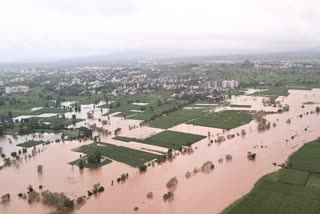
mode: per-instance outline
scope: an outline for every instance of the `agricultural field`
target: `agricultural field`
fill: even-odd
[[[320,145],[319,141],[315,141],[317,142],[310,143],[302,147],[299,151],[295,153],[290,157],[288,162],[292,165],[292,168],[296,169],[303,170],[315,173],[320,173]]]
[[[136,112],[132,112],[131,110],[133,110],[140,111],[142,107],[142,109],[146,108],[146,109],[156,105],[158,100],[162,102],[169,97],[169,93],[163,92],[157,92],[159,93],[145,94],[132,95],[117,97],[119,98],[114,99],[112,103],[110,104],[106,104],[99,107],[104,108],[110,108],[110,111],[107,113],[110,114],[117,112],[122,112],[117,116],[128,116],[136,114]],[[138,105],[140,104],[147,104],[145,105]]]
[[[154,119],[157,117],[161,116],[164,112],[168,112],[178,110],[177,109],[188,102],[184,100],[173,100],[169,99],[169,93],[165,92],[156,92],[158,93],[147,94],[143,94],[127,96],[123,96],[116,99],[110,104],[99,106],[102,108],[108,108],[111,110],[105,115],[111,114],[117,112],[121,112],[115,116],[126,117],[130,117],[130,119],[149,121]]]
[[[252,112],[236,110],[228,110],[220,112],[205,115],[205,117],[201,117],[188,122],[187,123],[187,124],[191,124],[199,126],[212,127],[214,128],[225,129],[229,130],[246,124],[250,122],[253,118],[253,114]]]
[[[144,140],[145,143],[162,147],[170,148],[175,149],[179,149],[183,146],[189,146],[207,137],[205,136],[192,134],[179,132],[171,131],[164,131],[145,139]]]
[[[39,118],[34,118],[36,119],[40,122],[49,123],[54,127],[61,126],[59,125],[66,127],[70,125],[74,124],[78,122],[84,121],[84,119],[78,119],[72,120],[74,119],[70,119],[58,117],[53,116],[55,117]]]
[[[203,116],[207,114],[203,109],[199,110],[193,109],[195,110],[189,110],[183,109],[172,113],[170,113],[153,121],[148,125],[151,127],[165,129],[167,129],[196,118]]]
[[[320,141],[315,141],[305,145],[291,156],[288,163],[291,168],[280,169],[279,171],[269,174],[261,178],[256,184],[253,190],[248,194],[224,210],[223,213],[229,213],[227,214],[238,213],[291,213],[295,214],[306,213],[320,213],[320,174],[312,173],[315,169],[313,166],[317,165],[316,163],[320,158],[313,155],[320,150]],[[312,163],[312,168],[308,166]]]
[[[280,96],[288,96],[289,94],[288,90],[310,90],[320,86],[317,84],[302,84],[296,83],[289,86],[290,85],[284,85],[267,88],[267,90],[262,91],[251,94],[254,96],[265,96],[270,97],[273,101],[277,99]]]
[[[52,107],[56,105],[53,101],[42,98],[38,98],[40,97],[35,95],[30,94],[32,95],[18,95],[10,96],[6,101],[5,99],[4,105],[0,105],[0,117],[4,117],[8,116],[9,111],[11,111],[13,117],[19,116],[23,114],[27,114],[31,113],[31,109],[35,107]]]
[[[16,145],[18,146],[28,148],[34,147],[35,146],[40,145],[46,143],[43,141],[36,141],[30,140],[24,143],[18,144]]]
[[[73,150],[76,152],[80,152],[85,154],[89,154],[93,152],[97,149],[101,152],[101,155],[107,158],[126,164],[133,167],[137,167],[146,163],[152,160],[156,159],[161,156],[159,155],[129,148],[120,146],[118,146],[106,143],[93,143],[88,145],[84,145]]]
[[[230,107],[237,108],[251,108],[251,105],[242,105],[234,104],[230,104]]]
[[[43,108],[38,110],[37,110],[30,113],[27,115],[38,115],[50,113],[57,114],[62,114],[66,112],[66,110],[62,108]]]
[[[88,163],[87,158],[88,160],[87,156],[83,156],[85,157],[82,157],[76,160],[69,163],[71,165],[75,165],[79,167],[80,165],[80,161],[83,160],[83,164],[84,168],[93,169],[97,168],[110,163],[113,162],[110,159],[106,158],[99,163],[95,164],[92,164]]]
[[[170,149],[177,149],[177,150],[182,148],[182,146],[189,146],[207,137],[205,136],[192,134],[179,132],[171,131],[164,131],[157,134],[147,138],[143,140],[139,139],[131,138],[120,136],[115,137],[114,139],[119,140],[126,142],[134,141],[136,142],[153,145],[163,147]]]

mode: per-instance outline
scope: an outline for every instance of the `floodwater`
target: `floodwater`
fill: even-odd
[[[58,192],[64,192],[73,197],[84,195],[96,183],[101,183],[107,190],[95,197],[91,197],[80,209],[76,209],[74,213],[107,213],[122,214],[126,213],[161,214],[171,213],[176,214],[192,214],[196,213],[207,214],[218,213],[237,199],[249,192],[257,180],[262,176],[278,169],[272,163],[282,164],[294,151],[299,149],[304,143],[317,139],[319,135],[320,125],[319,121],[320,115],[310,112],[315,110],[316,105],[305,105],[301,107],[304,102],[320,102],[320,90],[316,89],[311,91],[293,90],[287,98],[279,98],[281,104],[290,104],[290,111],[280,114],[271,114],[266,116],[267,120],[277,125],[269,130],[257,133],[255,121],[225,133],[218,129],[182,124],[172,128],[170,130],[206,135],[211,134],[211,139],[215,140],[220,135],[235,134],[236,137],[219,144],[208,145],[210,140],[206,138],[193,145],[194,153],[190,155],[179,155],[173,160],[154,167],[149,167],[146,173],[141,174],[135,169],[123,164],[115,162],[98,169],[80,171],[77,167],[73,167],[67,163],[78,158],[80,153],[71,152],[71,149],[88,142],[76,142],[54,143],[46,146],[44,151],[29,159],[24,161],[17,167],[13,166],[5,168],[0,171],[0,195],[11,193],[12,199],[7,205],[0,205],[0,213],[44,213],[50,211],[49,208],[36,203],[31,205],[17,197],[18,192],[26,192],[26,187],[30,184],[36,187],[41,184],[47,189]],[[129,130],[128,125],[138,125],[139,121],[125,120],[121,118],[111,117],[111,124],[105,126],[109,131],[118,126],[122,128],[123,136],[143,136],[155,134],[160,131],[146,127]],[[174,200],[165,203],[162,198],[163,194],[167,192],[166,182],[175,175],[178,180],[178,186],[174,193]],[[201,172],[186,179],[185,173],[201,166],[205,161],[212,161],[215,165],[215,169],[210,173],[205,174]],[[124,183],[111,186],[111,182],[124,173],[129,173],[129,179]],[[259,104],[255,100],[244,97],[237,97],[237,103],[246,98],[245,103],[254,107]],[[255,161],[249,161],[246,156],[249,151],[257,154]],[[110,139],[114,136],[104,136],[103,141],[114,143],[120,143]],[[43,165],[43,171],[41,175],[36,172],[39,164]],[[148,192],[153,192],[154,198],[148,200],[146,196]],[[232,155],[232,161],[226,161],[224,157],[228,154]],[[247,132],[245,136],[236,136],[243,129]],[[94,120],[86,123],[97,123],[97,127],[102,125]],[[223,163],[217,162],[220,158],[224,158]],[[6,149],[3,139],[0,143]],[[286,123],[287,119],[291,119],[291,124]],[[138,148],[143,145],[131,145]],[[258,105],[258,109],[265,107]],[[97,117],[101,116],[97,110]],[[140,209],[134,212],[135,207]],[[302,119],[298,116],[302,114]]]

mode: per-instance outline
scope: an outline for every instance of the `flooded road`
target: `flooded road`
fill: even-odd
[[[289,155],[300,148],[305,143],[317,139],[320,135],[320,114],[312,113],[317,105],[305,105],[302,109],[302,103],[309,102],[320,103],[320,89],[310,91],[290,90],[290,95],[285,98],[280,97],[281,104],[290,104],[290,111],[279,114],[270,114],[265,117],[271,124],[275,122],[277,126],[263,132],[257,132],[257,125],[255,121],[225,133],[224,136],[235,133],[235,138],[228,139],[220,144],[213,143],[209,146],[210,139],[206,138],[193,145],[194,153],[190,155],[177,155],[174,160],[153,167],[149,167],[146,173],[140,174],[138,170],[115,161],[96,170],[85,169],[81,170],[68,164],[79,157],[79,153],[70,150],[83,144],[76,141],[61,143],[55,143],[45,146],[44,151],[18,165],[5,168],[0,171],[0,196],[9,192],[12,196],[11,202],[6,205],[0,205],[0,213],[43,213],[50,212],[49,208],[36,203],[31,205],[16,196],[20,192],[26,192],[26,187],[31,184],[36,188],[41,184],[46,189],[57,192],[64,192],[73,197],[84,195],[90,190],[95,183],[99,183],[107,189],[96,197],[89,198],[81,209],[75,209],[74,213],[112,213],[175,214],[192,214],[196,213],[207,214],[218,213],[234,201],[249,192],[260,177],[277,169],[272,163],[280,164],[286,161]],[[153,134],[159,131],[144,127],[129,131],[128,126],[140,123],[139,121],[127,120],[111,117],[111,125],[105,127],[111,130],[115,127],[122,127],[123,135],[135,137],[146,137],[146,133]],[[182,124],[170,129],[177,131],[206,135],[210,132],[213,140],[217,139],[217,135],[223,135],[222,130],[211,128]],[[175,175],[178,180],[178,184],[173,201],[164,202],[162,198],[167,191],[166,182]],[[198,173],[187,179],[185,173],[199,167],[206,161],[212,161],[216,168],[210,173]],[[253,109],[265,109],[256,99],[245,97],[237,97],[235,103],[251,105]],[[129,173],[129,179],[124,183],[111,186],[111,182],[124,173]],[[248,161],[246,152],[253,152],[257,154],[256,161]],[[39,164],[43,165],[43,171],[41,175],[36,172]],[[112,143],[111,136],[103,137],[103,141]],[[245,136],[236,136],[243,129],[247,132]],[[147,199],[147,192],[153,192],[153,199]],[[226,161],[225,157],[229,153],[232,157],[232,161]],[[218,163],[219,158],[223,158],[223,163]],[[291,119],[291,124],[287,123],[287,119]],[[99,126],[98,122],[94,121],[89,123],[95,123]],[[1,138],[0,145],[5,142]],[[134,207],[138,207],[138,211],[134,211]],[[8,149],[3,145],[5,151]]]

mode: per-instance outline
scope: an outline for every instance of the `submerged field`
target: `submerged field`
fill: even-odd
[[[320,161],[320,141],[318,140],[305,145],[291,156],[288,161],[287,165],[289,168],[280,169],[279,171],[266,175],[257,182],[253,190],[248,194],[234,203],[222,213],[295,213],[320,213],[320,169],[319,165]]]
[[[102,156],[128,165],[133,167],[137,167],[146,163],[150,161],[160,157],[160,155],[133,149],[125,147],[119,146],[114,145],[106,143],[93,143],[88,145],[84,145],[73,150],[77,152],[83,153],[88,155],[93,153],[94,151],[98,150],[100,151]],[[77,160],[70,163],[71,164],[77,164],[79,160]],[[106,162],[108,163],[103,163],[105,164],[112,163],[110,162]]]

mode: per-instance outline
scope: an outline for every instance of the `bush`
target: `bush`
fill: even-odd
[[[98,192],[101,192],[99,193],[104,192],[105,188],[102,186],[101,185],[98,189]]]
[[[81,160],[79,162],[79,168],[82,169],[84,168],[84,162],[85,161]]]
[[[147,170],[147,166],[143,164],[144,165],[140,165],[139,167],[139,171],[142,172],[143,172]]]

